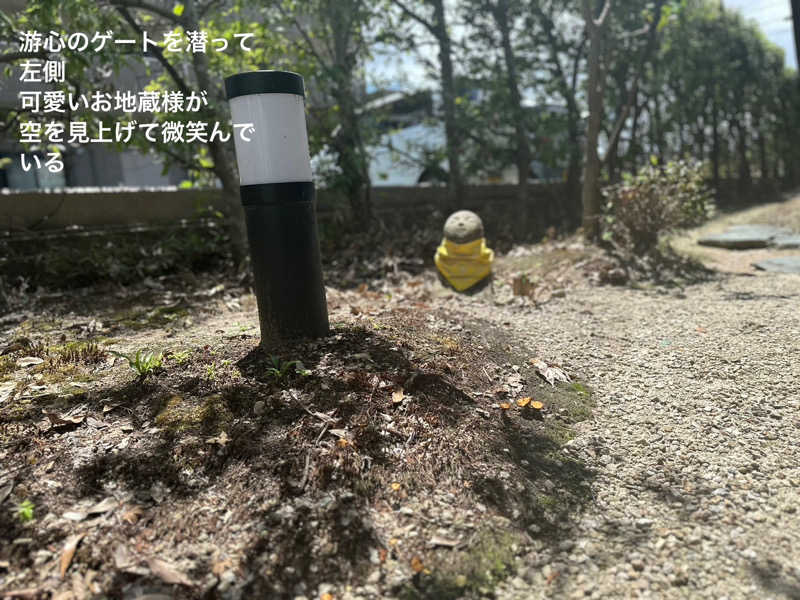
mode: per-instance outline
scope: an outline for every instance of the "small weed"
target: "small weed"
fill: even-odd
[[[62,363],[74,363],[95,364],[101,362],[105,357],[107,351],[103,349],[95,342],[89,342],[87,343],[72,343],[67,345],[58,352],[58,360]]]
[[[181,351],[172,353],[171,358],[179,365],[187,362],[190,356],[190,351]]]
[[[113,355],[123,357],[132,369],[136,371],[140,378],[144,378],[153,373],[162,366],[163,358],[163,353],[156,354],[149,351],[138,350],[135,354],[128,355],[114,351],[110,351]]]
[[[304,365],[299,360],[295,360],[286,362],[281,361],[279,357],[270,356],[272,367],[267,368],[267,374],[278,380],[282,380],[286,378],[293,369],[298,375],[305,376],[310,375],[310,371],[305,369]]]
[[[27,352],[26,352],[29,356],[33,356],[38,357],[44,359],[48,358],[49,354],[49,347],[41,341],[37,341],[31,343]]]
[[[34,504],[30,500],[26,499],[17,506],[16,513],[18,518],[22,523],[26,523],[34,519]]]
[[[216,377],[216,363],[212,363],[206,367],[206,379],[210,381],[215,381]]]

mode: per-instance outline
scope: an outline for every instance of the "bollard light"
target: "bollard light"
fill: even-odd
[[[234,124],[252,124],[254,128],[248,143],[237,133],[234,141],[240,180],[240,189],[250,249],[263,345],[268,342],[283,339],[325,336],[329,330],[326,300],[323,282],[314,201],[315,192],[311,172],[305,116],[303,78],[299,74],[281,71],[254,71],[234,75],[225,79],[226,92]]]

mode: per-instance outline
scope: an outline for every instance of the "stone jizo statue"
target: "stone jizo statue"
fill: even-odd
[[[446,281],[459,292],[468,290],[482,282],[490,275],[494,254],[492,250],[486,247],[483,225],[479,216],[472,211],[463,210],[453,213],[446,221],[444,227],[444,236],[435,256],[435,262],[439,271]]]

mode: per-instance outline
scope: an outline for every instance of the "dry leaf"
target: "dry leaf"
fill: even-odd
[[[14,485],[13,480],[0,487],[0,504],[2,504],[10,494],[13,489]]]
[[[167,562],[157,558],[148,558],[147,563],[152,573],[167,583],[174,584],[179,584],[189,586],[193,585],[186,575],[181,572],[175,567]]]
[[[39,357],[27,356],[29,357],[25,357],[19,358],[16,362],[17,367],[25,367],[37,365],[41,364],[45,361]]]
[[[395,546],[399,543],[399,539],[395,538],[391,538],[388,543],[390,547],[391,546],[393,547]]]
[[[17,383],[13,381],[0,384],[0,404],[12,398],[15,391]]]
[[[122,519],[130,524],[136,524],[143,513],[143,509],[138,506],[134,506],[134,507],[122,514]]]
[[[78,522],[82,521],[90,515],[104,513],[116,508],[118,502],[112,497],[108,497],[102,501],[83,511],[68,511],[61,516],[66,519]]]
[[[348,440],[343,438],[339,438],[341,439],[337,440],[337,445],[342,448],[347,447],[349,444]]]
[[[120,570],[124,570],[136,564],[136,562],[129,550],[125,546],[120,544],[115,549],[113,555],[115,567]]]
[[[212,566],[212,572],[215,576],[219,577],[226,571],[232,568],[233,564],[230,559],[226,559],[214,563]]]
[[[95,429],[100,429],[108,427],[108,424],[95,418],[89,415],[86,419],[88,425]]]
[[[570,382],[571,380],[569,376],[561,369],[557,367],[548,365],[542,360],[538,358],[534,358],[529,361],[537,370],[541,376],[553,386],[555,381]]]
[[[82,521],[88,517],[88,513],[75,511],[65,512],[62,516],[64,518],[73,521],[78,522]]]
[[[397,404],[402,402],[405,396],[404,393],[403,389],[399,389],[401,390],[394,391],[392,394],[392,399],[393,403]]]
[[[424,570],[424,566],[421,560],[418,556],[414,556],[411,560],[410,565],[412,569],[415,573],[419,573]]]
[[[85,415],[77,415],[73,416],[67,415],[60,415],[56,413],[47,412],[44,408],[42,411],[48,419],[53,427],[64,427],[79,424],[83,422]]]
[[[458,545],[459,541],[457,540],[453,540],[436,535],[429,540],[429,545],[434,546],[454,547]]]
[[[79,542],[85,535],[85,533],[80,533],[68,537],[63,548],[60,561],[60,577],[63,579],[75,553]]]
[[[95,514],[104,513],[109,511],[117,507],[117,501],[112,497],[108,497],[102,501],[97,504],[93,506],[88,510],[88,514]]]
[[[548,286],[541,286],[535,290],[532,296],[532,298],[536,304],[543,304],[547,302],[551,299],[552,295],[552,289]]]
[[[380,563],[384,563],[386,560],[388,555],[388,551],[384,548],[380,548],[379,551],[379,559]]]
[[[211,444],[217,444],[223,447],[228,443],[229,439],[227,433],[223,430],[218,436],[209,438],[206,441],[206,443]]]
[[[523,408],[527,406],[531,401],[531,397],[525,397],[517,400],[517,405],[521,408]]]

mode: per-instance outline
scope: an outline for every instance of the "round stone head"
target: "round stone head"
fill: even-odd
[[[480,218],[476,213],[466,210],[461,210],[451,214],[446,221],[444,227],[444,237],[450,241],[461,244],[471,242],[484,237],[484,231],[482,222]]]

